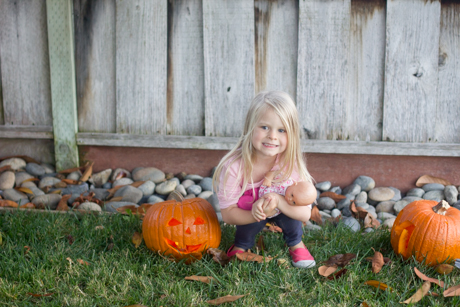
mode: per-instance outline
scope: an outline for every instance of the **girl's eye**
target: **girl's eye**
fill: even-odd
[[[260,127],[264,130],[267,130],[269,128],[266,126],[262,126]]]
[[[281,129],[277,130],[281,133],[285,133],[287,131],[283,129]]]

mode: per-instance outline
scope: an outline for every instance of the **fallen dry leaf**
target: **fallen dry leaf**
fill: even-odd
[[[34,181],[38,181],[37,182],[41,180],[35,177],[33,177],[31,178],[26,179],[21,182],[21,186],[23,183]]]
[[[344,254],[339,254],[332,256],[325,262],[324,263],[329,266],[331,266],[336,265],[342,267],[346,266],[352,259],[356,258],[356,255],[352,253],[348,253]]]
[[[460,296],[460,285],[456,285],[456,286],[451,287],[447,289],[443,292],[443,296],[446,297],[451,297]]]
[[[264,241],[263,239],[263,235],[260,235],[256,246],[259,250],[264,251],[265,249]]]
[[[209,254],[213,256],[213,260],[223,266],[225,266],[230,260],[230,259],[225,252],[220,250],[216,248],[210,248],[207,250],[207,254]]]
[[[0,207],[7,207],[18,208],[19,206],[16,202],[9,200],[0,200]]]
[[[22,205],[18,208],[29,209],[34,209],[36,208],[35,204],[34,204],[30,202],[28,203],[27,203],[23,205]]]
[[[77,262],[83,265],[89,265],[89,263],[88,262],[81,259],[77,259]]]
[[[113,235],[110,235],[109,239],[108,237],[107,239],[107,243],[108,243],[107,247],[107,251],[111,251],[113,249],[114,245],[113,239]]]
[[[137,208],[137,213],[138,213],[143,216],[144,216],[146,212],[147,212],[150,207],[154,206],[154,204],[143,204]]]
[[[338,266],[336,265],[329,266],[325,265],[318,268],[318,273],[323,276],[326,277],[327,277],[335,272]]]
[[[121,213],[122,214],[136,214],[137,212],[138,207],[134,205],[125,205],[127,206],[123,206],[116,209],[116,211]]]
[[[123,188],[121,187],[125,187],[123,185],[120,185],[116,186],[112,188],[107,190],[109,192],[109,196],[108,194],[107,199],[111,199],[118,189]]]
[[[24,254],[25,255],[29,253],[27,252],[29,252],[31,248],[28,246],[24,246],[25,249]]]
[[[69,261],[69,264],[73,264],[73,262],[71,258],[69,257],[68,257],[65,259]]]
[[[417,276],[423,280],[425,281],[429,281],[439,285],[440,287],[444,288],[444,282],[437,279],[428,277],[422,273],[415,267],[414,266],[414,270]]]
[[[119,197],[114,197],[109,200],[112,202],[122,201],[123,200],[123,196],[117,196]]]
[[[380,226],[380,222],[376,219],[369,213],[367,213],[365,219],[364,217],[363,225],[364,223],[364,228],[375,228],[375,229],[379,227]]]
[[[132,242],[135,246],[135,248],[138,248],[142,242],[143,240],[142,234],[138,232],[134,232],[133,236],[132,237]]]
[[[237,300],[249,294],[244,294],[246,295],[234,295],[236,296],[229,295],[212,300],[209,300],[206,302],[212,305],[219,305],[228,302],[232,302]]]
[[[422,286],[422,287],[418,289],[414,295],[408,299],[400,303],[408,304],[415,303],[421,300],[428,292],[430,290],[431,284],[429,281],[425,281]]]
[[[74,236],[68,235],[66,237],[70,246],[71,245],[73,244],[75,239],[72,237]]]
[[[316,224],[320,225],[324,224],[323,223],[321,216],[317,207],[318,206],[314,206],[311,211],[311,213],[310,220],[314,221]]]
[[[369,307],[369,306],[366,302],[362,302],[361,305],[363,307]]]
[[[68,211],[70,210],[69,207],[67,203],[71,196],[71,194],[67,194],[67,195],[62,196],[61,200],[59,201],[58,205],[55,210],[58,211]]]
[[[138,187],[145,183],[145,181],[136,181],[130,184],[130,185],[137,188]]]
[[[57,190],[52,191],[47,194],[61,194],[62,190],[61,189],[57,189]]]
[[[342,215],[340,215],[334,218],[333,217],[327,218],[327,220],[326,221],[331,223],[335,226],[337,226],[342,219]]]
[[[2,167],[0,167],[0,173],[1,173],[10,169],[11,169],[11,166],[10,165],[6,165]]]
[[[384,263],[386,265],[390,263],[391,261],[391,259],[387,257],[383,257]],[[365,260],[371,262],[372,262],[373,257],[366,257]]]
[[[379,273],[385,263],[384,260],[383,256],[380,252],[376,251],[373,252],[375,252],[373,257],[372,260],[372,272],[375,273]]]
[[[77,171],[82,171],[80,170],[84,167],[73,167],[75,168],[71,168],[59,171],[58,173],[62,174],[71,173]]]
[[[453,271],[454,267],[454,266],[447,264],[438,264],[435,269],[437,273],[447,275],[445,274],[449,274]]]
[[[345,195],[341,195],[333,192],[327,191],[329,192],[324,192],[320,194],[320,197],[328,197],[334,200],[336,203],[343,199],[347,198],[346,197]]]
[[[369,285],[382,290],[387,290],[387,289],[391,290],[391,288],[387,285],[378,281],[374,280],[369,280],[364,283],[365,285]]]
[[[104,226],[100,225],[101,226],[97,226],[96,225],[95,230],[100,230],[104,229]]]
[[[451,184],[450,182],[442,178],[435,177],[430,175],[424,175],[420,177],[417,180],[415,185],[418,187],[423,187],[423,185],[430,183],[438,183],[442,184],[446,186]]]
[[[67,184],[72,185],[78,185],[79,182],[77,180],[67,179],[62,179],[61,181]]]
[[[277,264],[281,266],[283,265],[287,265],[289,263],[287,259],[282,258],[278,258],[277,260]]]
[[[216,281],[214,277],[210,276],[201,276],[194,275],[190,276],[187,276],[183,279],[193,281],[198,281],[209,284],[210,282],[211,284],[211,280]]]
[[[85,182],[91,177],[94,163],[94,161],[90,161],[88,164],[88,166],[86,167],[84,172],[80,178],[80,181]]]
[[[32,195],[34,195],[34,194],[31,189],[22,187],[16,187],[15,190],[20,191],[20,192]]]
[[[332,280],[337,279],[343,276],[347,271],[347,269],[346,268],[342,268],[342,269],[335,273],[334,275],[326,277],[330,280]]]
[[[35,297],[47,297],[53,295],[54,293],[41,294],[27,293],[27,294],[32,296]]]
[[[237,253],[236,256],[238,259],[243,261],[250,262],[255,262],[262,263],[271,261],[273,258],[269,256],[264,256],[255,254],[251,252],[245,252],[241,253]]]

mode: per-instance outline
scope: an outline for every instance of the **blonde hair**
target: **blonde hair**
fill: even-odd
[[[280,91],[268,91],[261,92],[255,96],[250,105],[245,121],[243,133],[234,148],[224,156],[218,165],[213,176],[213,186],[215,191],[218,186],[223,169],[228,163],[227,170],[232,164],[241,159],[240,168],[238,172],[237,184],[242,181],[242,191],[240,196],[245,192],[248,183],[252,182],[252,173],[255,160],[255,154],[253,150],[252,138],[254,130],[258,122],[268,108],[272,108],[281,120],[286,130],[288,140],[286,150],[279,157],[279,165],[284,177],[279,180],[285,180],[290,177],[295,167],[297,168],[301,181],[305,181],[314,182],[306,167],[306,161],[301,151],[300,140],[300,131],[298,113],[294,101],[287,93]],[[228,171],[224,176],[224,186],[228,177]]]

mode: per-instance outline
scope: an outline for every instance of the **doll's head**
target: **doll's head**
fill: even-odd
[[[316,199],[317,194],[316,189],[312,184],[306,181],[302,181],[300,182],[296,182],[290,186],[286,189],[285,198],[287,202],[291,205],[296,206],[304,206],[312,204]]]

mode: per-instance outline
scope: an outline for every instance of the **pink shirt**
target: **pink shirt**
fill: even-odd
[[[271,186],[268,186],[262,185],[259,190],[259,197],[261,197],[264,195],[268,193],[276,193],[285,196],[287,188],[292,185],[294,184],[294,182],[291,177],[284,181],[278,183],[274,183],[273,182]],[[275,178],[275,180],[279,178],[281,174]]]
[[[239,202],[242,191],[242,185],[243,181],[242,176],[237,183],[239,169],[242,162],[241,160],[235,161],[229,168],[230,161],[223,168],[221,173],[217,195],[221,209],[225,209],[232,205],[237,204],[241,208],[247,210],[251,210],[253,202],[257,200],[259,195],[258,191],[262,184],[263,180],[252,184],[249,182],[246,188],[245,193],[242,197],[246,198]],[[293,179],[299,182],[300,178],[298,173],[295,169],[291,175],[292,180]],[[279,166],[276,164],[271,170],[272,171],[278,170]],[[224,186],[224,180],[226,172],[228,172],[227,181]],[[255,188],[255,197],[252,196],[252,189]],[[245,199],[249,197],[252,199]]]

